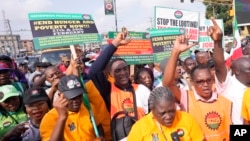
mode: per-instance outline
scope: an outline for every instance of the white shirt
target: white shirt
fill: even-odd
[[[56,100],[60,97],[59,96],[60,93],[58,89],[54,94],[53,101],[54,104],[55,100]],[[51,88],[49,88],[45,90],[47,94],[48,95],[51,90]]]
[[[136,99],[136,103],[138,108],[139,107],[143,108],[145,114],[149,113],[148,112],[148,108],[149,110],[148,105],[148,99],[150,94],[150,90],[145,86],[141,84],[139,84],[137,89],[135,89]]]
[[[241,113],[242,101],[244,93],[247,88],[248,87],[242,84],[242,83],[238,81],[234,75],[232,77],[230,71],[228,71],[227,74],[226,79],[224,82],[220,83],[217,77],[215,75],[215,81],[216,89],[219,95],[220,94],[221,94],[227,98],[233,103],[232,106],[232,120],[233,124],[243,124],[243,118],[241,117]]]
[[[34,71],[34,72],[30,74],[28,79],[28,83],[30,86],[34,83],[32,81],[35,75],[40,74],[42,73],[38,71]]]

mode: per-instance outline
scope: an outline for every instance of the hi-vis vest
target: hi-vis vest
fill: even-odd
[[[222,96],[218,95],[218,97],[216,101],[208,103],[200,101],[200,100],[197,101],[194,96],[194,94],[192,91],[188,91],[188,112],[194,117],[201,127],[206,139],[206,141],[229,141],[229,134],[230,124],[232,123],[231,118],[231,109],[232,105],[231,101],[230,101]]]
[[[124,91],[118,88],[112,82],[111,87],[111,108],[110,112],[111,118],[112,118],[114,114],[120,111],[127,111],[130,116],[134,116],[134,104],[133,96],[132,92],[128,91]],[[137,103],[137,111],[138,119],[139,119],[145,115],[144,111],[141,105],[140,106],[140,102],[137,102],[141,99],[136,99]],[[132,84],[133,87],[136,94],[136,90],[138,87],[138,85],[136,84]]]

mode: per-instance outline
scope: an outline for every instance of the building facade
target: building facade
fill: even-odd
[[[3,54],[8,55],[14,57],[18,55],[19,53],[19,51],[22,47],[20,40],[20,35],[0,35],[0,54]]]
[[[32,40],[21,40],[21,47],[23,47],[19,50],[19,54],[30,55],[32,55],[34,52],[34,45]]]

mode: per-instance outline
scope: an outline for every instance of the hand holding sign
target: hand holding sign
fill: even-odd
[[[76,47],[73,45],[70,46],[72,56],[71,59],[70,65],[76,68],[77,68],[83,63],[82,60],[83,54],[84,54],[81,48],[80,47]]]
[[[130,43],[131,39],[132,40],[131,38],[127,39],[126,39],[128,32],[126,28],[125,28],[123,32],[117,34],[116,38],[112,41],[112,44],[117,47],[120,45],[128,45],[126,44]]]
[[[223,32],[222,31],[218,25],[213,17],[210,18],[213,24],[213,26],[209,27],[208,31],[208,35],[215,41],[221,41],[223,36]]]
[[[123,35],[124,33],[124,38],[126,38],[128,34],[128,31],[126,27],[123,27],[122,29]]]
[[[173,51],[174,50],[176,50],[180,52],[183,52],[198,44],[198,43],[193,44],[189,45],[188,42],[190,38],[192,35],[181,35],[177,37],[174,43]]]

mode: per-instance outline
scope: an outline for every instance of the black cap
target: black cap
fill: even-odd
[[[12,62],[12,60],[9,56],[5,55],[0,55],[0,60],[9,61],[7,62]]]
[[[65,94],[64,95],[67,99],[71,99],[76,97],[84,93],[86,93],[86,91],[82,85],[80,80],[79,77],[78,77],[74,75],[69,75],[67,76],[63,76],[60,80],[58,85],[58,89],[61,93]]]
[[[50,67],[48,66],[52,66],[53,65],[49,62],[41,62],[40,67],[45,68]]]
[[[24,95],[23,96],[23,102],[25,105],[30,104],[34,102],[41,101],[48,101],[49,99],[49,98],[45,91],[42,87],[34,87],[32,88],[31,88],[25,91]]]
[[[42,63],[43,62],[36,62],[33,64],[34,68],[39,67],[41,67]]]

